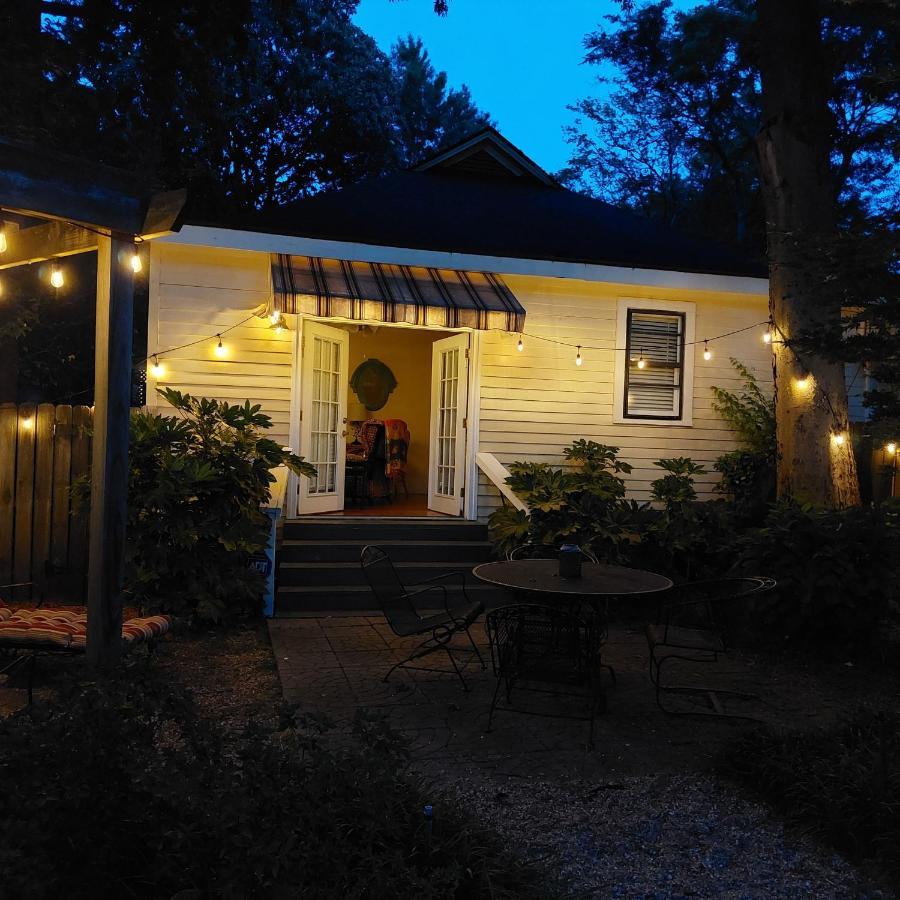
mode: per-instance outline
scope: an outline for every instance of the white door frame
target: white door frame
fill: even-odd
[[[365,324],[386,328],[394,327],[426,331],[440,330],[449,333],[462,333],[468,331],[470,354],[468,372],[468,427],[466,436],[465,489],[463,508],[463,517],[468,520],[478,520],[478,469],[475,459],[479,444],[481,398],[480,391],[480,371],[483,342],[483,336],[480,331],[463,329],[437,329],[433,326],[422,327],[398,325],[372,320],[352,320],[335,317],[317,317],[300,314],[296,316],[289,431],[290,446],[297,454],[304,455],[300,443],[300,420],[302,397],[302,356],[304,324],[307,320],[311,322],[357,324]],[[285,518],[299,517],[299,476],[290,474],[285,503]]]
[[[453,334],[432,343],[430,382],[430,414],[427,504],[429,509],[454,516],[464,515],[466,478],[468,471],[467,459],[468,443],[468,405],[469,371],[471,359],[471,334],[464,332]],[[453,416],[449,419],[454,428],[450,442],[452,465],[443,467],[449,470],[449,483],[453,485],[448,493],[441,493],[438,486],[441,470],[439,464],[442,439],[440,431],[442,422],[440,404],[444,391],[443,368],[445,358],[455,360],[455,372],[450,383],[455,385],[452,389]]]
[[[334,424],[336,434],[334,490],[320,495],[309,495],[305,492],[310,480],[305,479],[300,482],[298,494],[299,511],[303,514],[322,512],[339,512],[344,508],[345,488],[345,461],[346,445],[345,441],[347,412],[347,387],[349,376],[349,333],[326,322],[309,323],[304,331],[305,343],[300,345],[305,349],[314,341],[313,331],[323,331],[322,340],[326,342],[339,343],[341,350],[339,358],[336,418]],[[306,385],[300,384],[301,410],[306,417],[300,416],[300,452],[307,460],[312,440],[312,419],[311,410],[303,410],[303,403]],[[301,373],[307,368],[301,357]],[[311,368],[313,360],[307,360]]]

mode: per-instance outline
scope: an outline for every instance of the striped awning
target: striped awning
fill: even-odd
[[[481,330],[523,331],[526,312],[498,274],[279,254],[272,254],[272,269],[275,309],[287,313],[447,328],[466,327]]]

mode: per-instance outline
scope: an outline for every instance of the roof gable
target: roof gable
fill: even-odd
[[[413,171],[433,171],[477,177],[519,179],[555,186],[556,182],[548,173],[488,125],[482,130],[466,138],[457,144],[443,150],[413,167]]]

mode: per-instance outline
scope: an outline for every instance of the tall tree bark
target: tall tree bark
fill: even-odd
[[[770,287],[770,312],[778,333],[773,345],[776,400],[779,497],[840,508],[860,503],[856,465],[849,433],[848,405],[843,363],[835,363],[792,344],[798,337],[832,325],[841,318],[840,302],[833,291],[825,290],[829,274],[822,262],[821,249],[837,236],[836,208],[829,156],[832,131],[827,86],[830,70],[821,52],[821,5],[815,0],[757,0],[759,61],[762,86],[763,124],[757,139],[766,215]]]

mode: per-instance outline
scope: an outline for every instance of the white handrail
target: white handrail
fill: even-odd
[[[528,505],[518,497],[505,481],[511,474],[493,453],[479,451],[476,455],[476,462],[478,467],[503,496],[507,499],[512,506],[526,513],[530,512]]]

